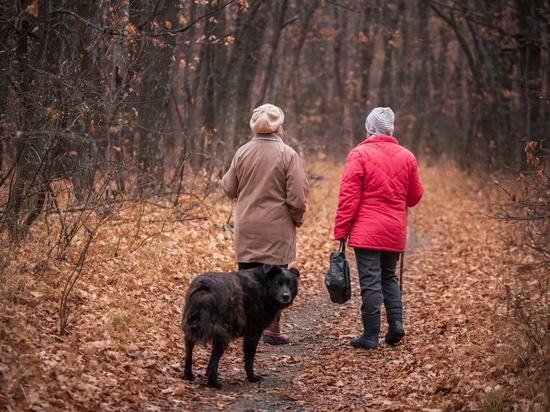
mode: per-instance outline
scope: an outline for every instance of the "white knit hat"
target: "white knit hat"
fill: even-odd
[[[268,103],[254,109],[250,122],[250,127],[255,133],[266,134],[276,132],[284,122],[284,112],[278,107]]]
[[[394,112],[388,107],[375,107],[371,112],[366,118],[365,127],[368,132],[372,135],[387,135],[392,136],[394,129]]]

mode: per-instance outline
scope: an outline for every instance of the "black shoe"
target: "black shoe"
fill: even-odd
[[[370,314],[368,315],[362,312],[361,316],[363,325],[363,331],[362,335],[350,341],[351,347],[366,349],[376,349],[378,346],[378,338],[380,330],[380,313]]]
[[[350,343],[351,346],[356,348],[369,349],[376,349],[378,346],[378,337],[366,337],[363,335],[351,340]]]
[[[398,344],[405,335],[405,332],[401,321],[392,321],[389,325],[389,329],[385,337],[385,342],[390,345],[394,345]]]

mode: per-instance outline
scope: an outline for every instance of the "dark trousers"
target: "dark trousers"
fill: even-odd
[[[361,311],[366,315],[380,314],[382,302],[388,308],[389,303],[391,307],[395,304],[402,305],[398,279],[396,272],[397,263],[399,259],[400,253],[394,252],[379,251],[367,249],[354,248],[358,270],[360,287],[362,300]]]
[[[238,269],[239,271],[242,270],[252,269],[263,265],[263,263],[257,262],[238,262]],[[284,268],[288,268],[288,264],[284,265],[277,265],[280,267]]]

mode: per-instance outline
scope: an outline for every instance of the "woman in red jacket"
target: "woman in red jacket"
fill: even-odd
[[[335,220],[334,235],[336,240],[348,239],[348,245],[354,248],[358,270],[362,301],[361,312],[364,331],[362,335],[350,341],[350,345],[357,348],[374,349],[378,346],[381,306],[384,302],[389,327],[384,341],[392,346],[399,343],[405,334],[402,322],[402,301],[396,271],[397,264],[400,254],[405,250],[407,233],[407,208],[417,205],[421,199],[424,189],[419,177],[417,162],[415,156],[408,150],[401,146],[393,136],[394,126],[394,113],[390,108],[376,107],[366,118],[366,139],[353,149],[348,156],[343,171]]]

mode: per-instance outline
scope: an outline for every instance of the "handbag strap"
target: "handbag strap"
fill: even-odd
[[[341,242],[340,243],[339,252],[342,252],[345,256],[345,251],[346,241],[347,240],[343,239],[339,241]]]

